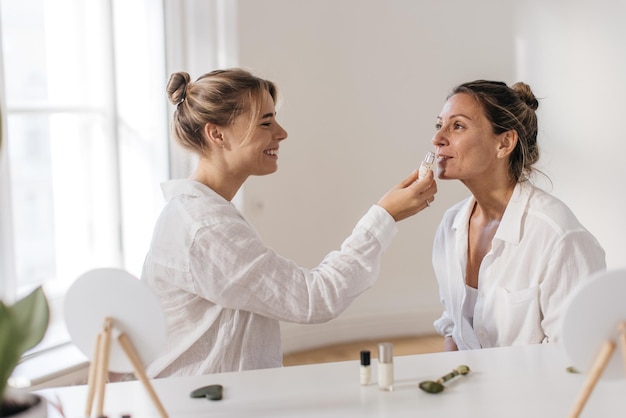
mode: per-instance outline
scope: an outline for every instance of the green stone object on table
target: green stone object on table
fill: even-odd
[[[465,365],[460,365],[451,372],[443,376],[435,381],[424,381],[419,384],[420,389],[424,390],[425,392],[434,394],[442,392],[446,387],[442,384],[448,381],[457,376],[461,375],[465,375],[470,372],[470,368]]]
[[[433,394],[442,392],[444,389],[444,385],[438,382],[434,381],[424,381],[419,384],[419,387],[423,390],[428,393],[433,393]]]
[[[214,384],[206,386],[194,390],[190,393],[190,397],[195,398],[205,398],[209,400],[221,400],[223,396],[223,386],[218,384]]]

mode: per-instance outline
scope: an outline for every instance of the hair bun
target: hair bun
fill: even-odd
[[[186,99],[187,93],[187,87],[191,80],[190,75],[186,72],[176,72],[171,75],[167,85],[166,92],[167,92],[170,103],[177,105],[181,103]]]
[[[530,86],[525,83],[521,82],[517,82],[511,87],[526,104],[533,110],[537,110],[539,103],[537,99],[531,89]]]

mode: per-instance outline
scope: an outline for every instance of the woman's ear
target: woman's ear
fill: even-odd
[[[210,123],[206,123],[204,126],[204,135],[208,142],[212,147],[224,148],[224,142],[223,135],[220,129],[217,125]]]
[[[497,155],[498,158],[503,158],[511,154],[515,148],[517,144],[518,140],[518,132],[514,130],[510,130],[505,132],[500,135],[499,140]]]

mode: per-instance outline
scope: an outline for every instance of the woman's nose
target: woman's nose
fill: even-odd
[[[431,143],[436,146],[440,146],[444,144],[446,140],[445,139],[444,135],[442,134],[442,130],[440,130],[436,132],[431,140]]]
[[[288,137],[288,134],[286,130],[279,124],[277,124],[279,129],[276,135],[277,138],[280,142]]]

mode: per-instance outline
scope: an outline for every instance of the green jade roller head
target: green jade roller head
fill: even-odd
[[[457,376],[461,375],[465,375],[470,372],[470,368],[465,365],[460,365],[451,372],[443,376],[435,381],[424,381],[419,384],[420,389],[424,390],[425,392],[434,394],[442,392],[445,388],[444,383],[452,379]]]

